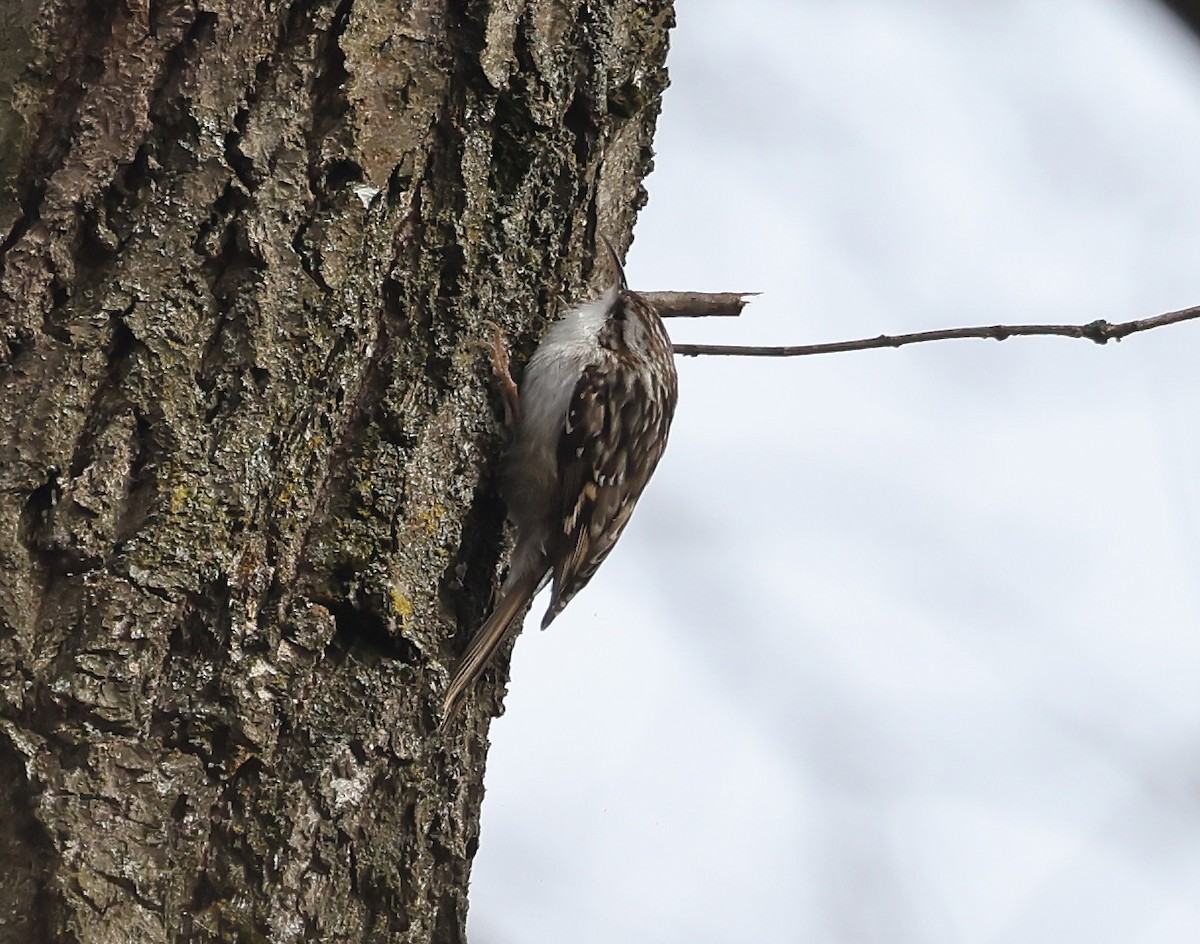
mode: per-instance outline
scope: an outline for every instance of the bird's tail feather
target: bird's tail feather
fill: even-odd
[[[504,588],[493,612],[472,639],[451,680],[444,698],[440,727],[444,728],[460,707],[463,698],[488,665],[494,653],[514,628],[516,617],[524,610],[541,585],[541,576],[535,572]]]

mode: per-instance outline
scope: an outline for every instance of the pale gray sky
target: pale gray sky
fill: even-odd
[[[1057,339],[963,342],[785,361],[703,359],[681,362],[681,402],[670,449],[621,546],[548,633],[527,632],[518,643],[506,715],[495,723],[470,921],[474,944],[645,942],[1144,944],[1200,940],[1200,451],[1197,436],[1199,326],[1192,323],[1104,347]],[[656,165],[628,268],[634,287],[764,291],[739,323],[672,323],[675,340],[796,344],[963,324],[1136,318],[1200,303],[1200,47],[1149,0],[943,2],[939,0],[680,0]]]

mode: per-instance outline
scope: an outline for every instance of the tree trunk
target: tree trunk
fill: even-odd
[[[609,270],[595,251],[599,232],[622,242],[641,203],[664,76],[670,0],[431,2],[219,0],[10,0],[0,21],[0,460],[0,860],[0,942],[463,941],[469,864],[477,844],[487,726],[502,666],[444,736],[435,731],[441,693],[456,656],[486,613],[504,547],[503,510],[492,479],[502,439],[485,361],[475,347],[491,318],[513,339],[519,364],[561,302],[593,291]]]

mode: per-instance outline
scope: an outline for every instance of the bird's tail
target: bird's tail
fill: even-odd
[[[503,589],[494,610],[472,639],[453,676],[445,694],[439,727],[444,728],[460,707],[463,698],[488,665],[493,655],[515,626],[516,617],[524,610],[540,587],[542,581],[540,573],[532,572]]]

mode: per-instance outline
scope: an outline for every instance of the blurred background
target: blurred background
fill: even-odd
[[[629,942],[948,942],[1200,942],[1200,436],[1200,323],[1144,333],[1105,347],[1064,339],[940,342],[910,348],[780,360],[705,358],[681,360],[681,399],[670,448],[620,547],[547,634],[530,628],[517,644],[506,714],[495,722],[469,927],[474,944]],[[655,169],[627,268],[634,288],[763,291],[740,320],[671,322],[674,340],[784,345],[989,323],[1123,321],[1200,304],[1200,43],[1160,4],[1146,0],[740,0],[679,0]]]

